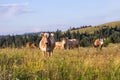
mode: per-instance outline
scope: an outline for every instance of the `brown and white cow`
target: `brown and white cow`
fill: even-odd
[[[50,33],[44,33],[41,40],[39,44],[39,47],[43,53],[44,56],[49,55],[50,56],[54,55],[53,54],[53,51],[55,46],[55,42],[54,35],[53,33],[49,34]],[[49,53],[50,54],[48,54],[48,53]]]
[[[35,44],[31,42],[27,42],[26,45],[27,48],[36,48],[36,45]]]
[[[104,39],[97,39],[95,40],[93,45],[95,46],[93,47],[99,47],[101,50],[104,43]]]
[[[76,39],[71,39],[63,38],[62,41],[63,44],[65,49],[69,49],[78,48],[79,46],[79,41]]]

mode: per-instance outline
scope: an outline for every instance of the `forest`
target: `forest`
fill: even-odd
[[[64,31],[59,30],[59,29],[54,32],[51,32],[47,31],[50,33],[54,33],[55,35],[55,39],[56,41],[60,41],[63,37],[67,37],[68,39],[75,38],[79,40],[79,43],[81,47],[84,47],[93,46],[93,43],[95,39],[100,38],[104,38],[106,39],[105,42],[104,46],[106,46],[110,43],[120,43],[120,26],[111,27],[109,26],[104,26],[98,30],[96,30],[92,33],[87,32],[87,31],[83,33],[82,34],[79,30],[84,28],[84,29],[89,27],[93,27],[91,26],[83,26],[79,27],[75,28],[76,27],[71,28],[66,31],[62,32]],[[8,35],[2,36],[1,34],[0,39],[0,48],[7,48],[5,47],[12,48],[20,48],[25,47],[25,46],[27,42],[31,42],[36,43],[34,44],[38,47],[39,42],[41,39],[40,33],[44,33],[42,32],[38,32],[36,33],[32,33],[20,35]],[[100,26],[96,26],[94,27],[98,27]]]

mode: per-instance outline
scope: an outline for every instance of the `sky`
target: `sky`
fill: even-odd
[[[0,35],[17,34],[22,34],[31,32],[48,31],[55,31],[58,29],[63,31],[68,29],[71,27],[78,27],[86,25],[97,25],[102,24],[108,22],[120,20],[120,0],[0,0]]]

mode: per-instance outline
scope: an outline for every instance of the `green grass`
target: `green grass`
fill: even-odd
[[[14,49],[16,48],[10,49],[11,48],[0,49],[0,80],[17,80],[15,79],[22,80],[120,80],[120,44],[114,44],[102,49],[102,51],[95,49],[91,47],[84,48],[80,47],[78,51],[78,49],[68,50],[55,50],[54,53],[53,57],[43,58],[41,51],[38,49],[30,49],[26,48],[20,49]]]

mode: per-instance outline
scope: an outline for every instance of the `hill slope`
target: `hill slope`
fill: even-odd
[[[113,28],[117,26],[120,27],[120,21],[113,21],[115,22],[111,22],[102,24],[95,26],[83,28],[78,29],[74,30],[71,30],[71,32],[75,32],[79,31],[81,33],[85,33],[86,32],[91,34],[95,31],[100,30],[100,29],[106,27],[104,26],[109,27],[113,27]]]
[[[101,26],[109,26],[113,27],[118,26],[120,27],[120,21],[113,21],[115,22],[111,22],[100,25]]]

